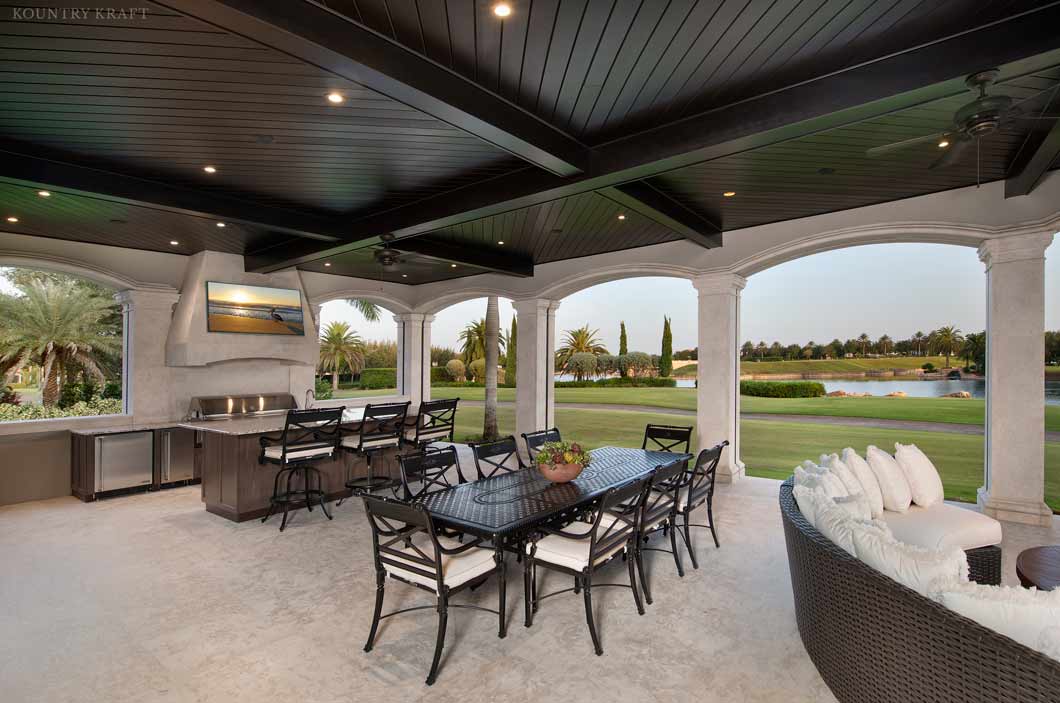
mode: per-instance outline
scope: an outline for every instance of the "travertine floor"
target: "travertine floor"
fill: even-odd
[[[565,700],[834,701],[804,651],[794,623],[787,565],[773,480],[747,479],[720,489],[715,503],[723,548],[715,550],[706,531],[697,533],[700,569],[679,580],[669,554],[650,554],[655,603],[639,618],[628,589],[600,589],[595,595],[605,655],[593,655],[580,598],[568,593],[543,602],[532,629],[522,627],[520,571],[509,565],[509,635],[504,641],[496,637],[496,617],[475,611],[453,610],[440,678],[432,688],[423,685],[433,647],[436,619],[429,609],[384,621],[373,653],[361,652],[370,620],[373,586],[369,531],[358,501],[334,509],[335,521],[300,511],[283,535],[275,522],[234,524],[204,512],[196,486],[84,504],[70,498],[0,508],[0,699],[12,703],[27,701],[351,701],[384,700],[480,701]],[[391,582],[385,610],[430,602],[428,594]],[[1059,535],[1005,527],[1025,543],[1056,542]],[[492,586],[456,598],[493,607],[497,592]],[[569,585],[552,575],[544,585],[545,592]],[[612,580],[624,580],[626,571],[617,563]],[[1005,545],[1011,558],[1019,547]]]

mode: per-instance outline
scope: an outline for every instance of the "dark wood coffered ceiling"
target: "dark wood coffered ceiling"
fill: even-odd
[[[708,247],[720,245],[723,231],[855,207],[1001,179],[1013,197],[1029,192],[1045,170],[1060,166],[1060,130],[1054,121],[1010,121],[948,168],[929,169],[940,150],[931,142],[871,159],[865,149],[946,129],[955,110],[975,97],[963,87],[964,75],[997,65],[1003,72],[989,92],[1032,99],[1024,111],[1060,113],[1060,3],[998,0],[512,0],[510,17],[500,20],[485,0],[158,0],[127,20],[68,13],[77,3],[54,0],[29,17],[0,6],[0,215],[19,217],[3,229],[24,234],[186,254],[205,249],[246,254],[249,270],[269,271],[293,265],[314,271],[415,284],[491,271],[527,276],[536,264],[684,239]],[[397,267],[383,269],[372,255],[388,234],[403,255]]]

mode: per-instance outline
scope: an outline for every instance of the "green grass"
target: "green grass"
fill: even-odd
[[[744,420],[741,424],[742,458],[748,468],[749,475],[780,479],[788,477],[796,465],[805,459],[817,459],[820,454],[853,445],[861,454],[870,443],[892,451],[895,442],[915,443],[931,457],[942,475],[947,499],[974,502],[977,490],[983,481],[984,446],[982,437],[936,432],[917,432],[834,425],[815,425],[776,421]],[[644,425],[650,422],[673,424],[674,417],[647,412],[563,410],[557,409],[557,424],[567,438],[576,439],[591,447],[610,445],[640,447]],[[1060,510],[1060,443],[1046,443],[1046,502],[1055,510]],[[483,408],[467,406],[458,411],[456,433],[457,440],[481,433]],[[514,433],[514,408],[502,406],[497,413],[501,434]]]
[[[859,359],[797,360],[789,361],[767,362],[741,361],[741,372],[745,374],[837,373],[859,373],[872,370],[915,369],[930,361],[937,369],[945,366],[945,356],[928,356],[926,357],[896,357],[877,359]],[[950,360],[951,365],[962,364],[961,360],[952,356]]]
[[[353,398],[370,397],[394,395],[398,393],[396,388],[384,389],[372,389],[348,388],[341,388],[333,393],[333,398],[337,399],[342,398]]]

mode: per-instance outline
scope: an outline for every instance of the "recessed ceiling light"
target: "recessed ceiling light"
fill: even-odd
[[[222,228],[226,227],[226,223],[222,222],[217,222],[215,227]]]
[[[403,278],[407,278],[408,276],[408,274],[401,274],[402,279]]]
[[[332,92],[327,95],[328,101],[334,104],[341,104],[345,99],[343,95],[337,92]]]
[[[458,265],[454,263],[450,265],[452,269],[453,268],[456,268],[457,266]]]
[[[506,3],[498,3],[493,7],[493,11],[495,15],[502,18],[507,17],[511,14],[511,7]]]
[[[5,219],[10,223],[16,223],[20,220],[17,217],[13,216],[9,216]]]
[[[503,245],[506,243],[503,241],[497,241],[498,245]]]
[[[736,191],[727,191],[723,193],[724,198],[725,197],[732,197],[736,195]]]
[[[179,241],[175,240],[171,240],[170,243],[171,246],[179,246]]]
[[[42,190],[37,193],[40,197],[50,197],[52,193],[46,190]]]
[[[944,148],[948,147],[951,143],[946,139],[944,138],[938,142],[938,147],[940,148]]]
[[[203,167],[203,170],[207,173],[211,174],[216,173],[217,170],[215,166],[209,165]]]
[[[623,214],[619,214],[617,218],[619,220],[625,220],[626,218],[627,217]]]
[[[332,265],[331,262],[326,262],[322,265],[324,265],[324,267],[329,267]]]

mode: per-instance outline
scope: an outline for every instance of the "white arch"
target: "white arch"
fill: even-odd
[[[119,273],[78,260],[43,253],[27,254],[23,252],[0,250],[0,266],[33,269],[66,274],[90,280],[118,291],[133,289],[148,290],[152,289],[169,291],[174,290],[169,286],[142,282]]]
[[[376,290],[367,290],[354,288],[328,292],[314,297],[310,299],[310,304],[316,307],[335,300],[356,299],[367,300],[395,313],[403,313],[412,312],[413,308],[406,302]]]
[[[511,290],[486,287],[473,287],[459,290],[437,296],[417,306],[417,311],[427,314],[435,314],[451,306],[470,300],[494,296],[511,300],[515,298]]]
[[[690,280],[700,273],[694,268],[674,264],[656,263],[631,263],[590,269],[561,278],[542,289],[535,297],[558,300],[565,298],[580,291],[600,284],[629,278],[650,277],[666,277]]]

